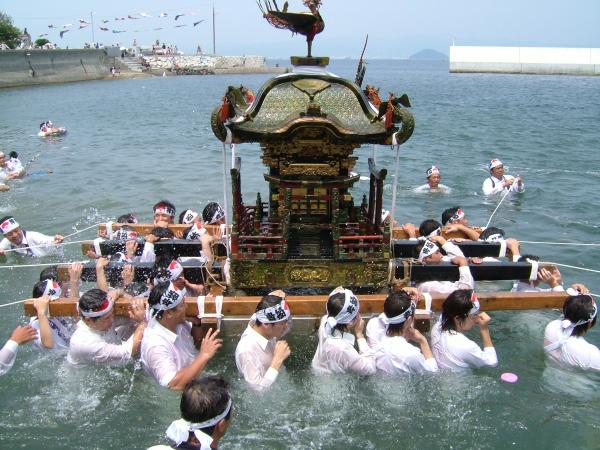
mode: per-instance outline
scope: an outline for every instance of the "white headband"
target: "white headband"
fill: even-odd
[[[455,222],[464,218],[465,216],[464,211],[463,213],[462,209],[458,208],[456,212],[448,219],[448,222],[451,223]]]
[[[213,418],[200,423],[195,423],[189,422],[184,419],[179,419],[171,423],[166,432],[166,436],[178,446],[183,442],[187,442],[189,438],[189,433],[193,432],[195,436],[201,444],[200,450],[209,450],[213,439],[205,433],[201,431],[202,429],[214,426],[226,417],[230,412],[232,405],[232,401],[230,397],[227,404],[223,412],[217,416]]]
[[[179,262],[177,260],[173,260],[168,267],[169,277],[169,281],[174,281],[179,278],[179,277],[183,272],[183,268]]]
[[[406,321],[409,317],[413,316],[416,308],[415,302],[411,301],[409,307],[405,311],[398,315],[394,317],[388,318],[384,313],[382,318],[383,322],[387,325],[400,324]]]
[[[503,163],[498,159],[492,159],[489,164],[489,170],[491,170],[495,168],[503,165]]]
[[[187,234],[186,237],[187,240],[200,240],[201,236],[203,236],[206,232],[206,230],[201,225],[197,223],[193,223],[192,227],[191,228]]]
[[[3,234],[5,234],[14,230],[19,227],[19,223],[12,217],[10,217],[0,224],[0,229]]]
[[[164,311],[168,310],[173,309],[179,305],[183,300],[187,292],[185,288],[181,290],[177,290],[170,282],[168,287],[161,297],[158,303],[150,306],[150,307],[156,311]]]
[[[500,233],[496,233],[488,236],[483,240],[486,242],[500,242],[505,241],[505,237]]]
[[[138,233],[132,230],[127,230],[119,229],[113,233],[111,233],[110,238],[116,240],[124,240],[135,239],[138,237]]]
[[[440,174],[440,173],[439,169],[435,166],[431,166],[426,172],[426,176],[428,179],[431,175],[436,174]]]
[[[168,216],[174,217],[175,215],[175,209],[170,207],[166,205],[162,205],[157,207],[154,209],[154,214],[160,213],[170,215]]]
[[[358,299],[351,290],[338,287],[328,296],[330,297],[338,293],[344,293],[345,298],[343,307],[342,308],[335,317],[331,316],[328,316],[326,324],[329,328],[330,334],[338,324],[348,324],[356,317],[359,311],[359,303]]]
[[[422,248],[419,254],[418,259],[421,263],[426,257],[430,256],[440,250],[437,244],[432,241],[428,240],[427,239],[424,243]]]
[[[225,213],[223,209],[220,205],[217,205],[217,208],[213,214],[209,222],[209,224],[213,224],[218,220],[219,220],[225,216]]]
[[[480,304],[476,295],[475,291],[472,291],[471,298],[472,306],[468,313],[470,315],[474,315],[478,313],[480,309]]]
[[[266,308],[255,312],[251,317],[251,321],[255,321],[257,320],[263,323],[275,323],[287,320],[291,317],[291,313],[290,309],[288,305],[285,301],[285,299],[282,299],[281,302],[271,307]]]
[[[77,306],[79,313],[83,316],[87,318],[96,318],[101,317],[109,313],[113,308],[114,303],[112,299],[107,295],[104,301],[97,310],[93,311],[86,311],[79,308],[79,303]]]
[[[198,217],[198,213],[192,210],[186,210],[185,212],[182,221],[183,224],[189,224],[193,223],[196,218]]]
[[[53,300],[60,298],[62,291],[59,284],[56,281],[49,279],[47,280],[46,281],[46,285],[44,291],[42,295],[45,296],[50,296],[50,299]]]

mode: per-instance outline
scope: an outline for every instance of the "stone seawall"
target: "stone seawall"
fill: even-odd
[[[178,73],[193,73],[206,74],[229,73],[255,73],[278,72],[285,72],[287,69],[276,67],[274,68],[266,66],[265,58],[261,56],[226,56],[204,55],[191,56],[183,55],[175,55],[171,56],[163,55],[155,55],[151,56],[144,56],[141,63],[150,70],[156,73],[161,73],[167,71]]]
[[[596,76],[600,75],[600,48],[509,47],[450,46],[450,52],[449,71],[455,73],[498,73],[564,75],[577,75]]]
[[[108,56],[105,50],[99,49],[74,49],[72,50],[18,50],[0,51],[0,88],[44,84],[101,79],[110,75],[110,68],[114,63],[114,58]]]

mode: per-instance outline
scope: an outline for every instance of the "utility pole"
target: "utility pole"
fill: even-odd
[[[213,55],[216,55],[215,35],[215,12],[214,5],[213,3],[212,12],[213,31]]]
[[[94,25],[93,16],[94,12],[90,12],[91,22],[92,40],[92,44],[95,45],[94,30]]]

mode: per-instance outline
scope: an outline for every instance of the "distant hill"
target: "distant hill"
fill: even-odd
[[[428,60],[443,61],[447,61],[448,59],[447,55],[432,49],[424,49],[412,55],[407,59],[412,60]]]

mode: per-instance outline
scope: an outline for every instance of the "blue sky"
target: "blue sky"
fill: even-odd
[[[431,48],[446,54],[453,40],[458,45],[600,47],[600,0],[576,0],[569,2],[562,0],[473,0],[433,1],[373,0],[369,2],[353,0],[324,0],[321,10],[326,26],[324,32],[318,35],[313,46],[313,54],[336,57],[357,56],[361,50],[365,34],[369,34],[368,58],[405,58],[425,48]],[[302,36],[292,37],[290,31],[273,29],[262,17],[254,0],[217,0],[127,1],[106,0],[101,2],[85,0],[56,1],[51,3],[34,0],[26,2],[5,2],[0,9],[10,15],[18,28],[27,27],[34,38],[44,33],[50,33],[49,39],[63,47],[75,48],[92,41],[91,27],[79,29],[79,18],[90,21],[90,12],[94,12],[94,35],[97,42],[130,46],[135,37],[140,44],[149,44],[157,39],[168,44],[176,44],[181,51],[194,52],[198,43],[207,51],[212,51],[212,5],[216,12],[216,51],[224,55],[263,55],[269,57],[286,57],[292,54],[304,54],[307,48]],[[58,33],[62,24],[73,23],[71,30],[60,40]],[[289,0],[290,11],[305,10],[300,0]],[[129,15],[142,18],[115,22],[114,18]],[[117,34],[99,30],[100,26],[126,32]],[[48,29],[47,24],[58,26],[59,30]],[[142,12],[154,16],[150,18],[139,16]],[[191,23],[204,19],[196,28]],[[161,12],[169,13],[167,17],[159,18]],[[175,14],[185,14],[175,22]],[[111,19],[107,24],[102,24],[102,19]],[[285,0],[278,0],[281,7]]]

